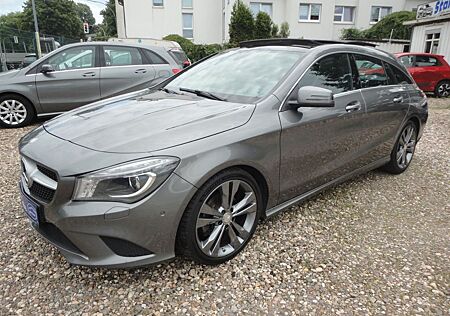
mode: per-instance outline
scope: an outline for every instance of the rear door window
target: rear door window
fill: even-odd
[[[134,47],[109,46],[104,46],[104,59],[106,67],[113,66],[141,65],[143,64],[143,59],[138,49]]]
[[[350,65],[348,55],[344,53],[339,54],[334,54],[323,58],[314,64],[304,75],[300,83],[300,87],[305,86],[315,86],[331,90],[335,94],[336,94],[352,90],[352,78]]]
[[[429,56],[425,56],[417,55],[416,58],[416,67],[431,67],[440,66],[440,64],[437,58]]]
[[[407,68],[410,68],[414,66],[414,56],[410,55],[406,55],[408,56],[403,56],[399,59],[402,64]]]
[[[389,65],[396,79],[396,82],[399,84],[412,84],[412,81],[403,71],[396,67],[392,65]]]
[[[390,84],[388,75],[387,74],[382,61],[376,58],[364,55],[354,54],[354,58],[359,77],[360,87],[363,88],[367,88],[388,85]]]
[[[160,56],[154,52],[147,49],[143,49],[145,55],[149,63],[154,64],[168,64],[168,62]]]

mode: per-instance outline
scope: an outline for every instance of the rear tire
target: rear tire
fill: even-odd
[[[221,264],[235,257],[246,245],[252,237],[263,209],[263,200],[260,189],[254,178],[246,171],[236,168],[224,171],[214,176],[203,185],[191,200],[182,218],[178,231],[176,245],[176,253],[201,264],[212,265]]]
[[[382,169],[392,174],[400,174],[404,172],[409,166],[413,158],[417,141],[418,131],[416,125],[412,121],[408,121],[402,129],[400,134],[396,142],[391,154],[391,159],[388,164],[382,167]]]
[[[439,82],[435,89],[435,96],[439,98],[446,98],[450,96],[450,81],[447,80]]]
[[[0,96],[0,127],[7,128],[18,128],[23,127],[29,124],[34,120],[35,116],[35,110],[32,104],[25,98],[19,95],[13,94],[8,94]]]

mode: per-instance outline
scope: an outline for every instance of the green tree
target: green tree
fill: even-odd
[[[282,38],[288,38],[290,36],[290,32],[289,25],[287,22],[283,22],[281,25],[279,35]]]
[[[35,0],[38,23],[39,23],[39,30],[41,34],[45,34],[61,36],[76,39],[84,37],[81,19],[78,14],[77,6],[73,0],[53,0],[49,1],[45,0]],[[33,32],[34,30],[34,26],[31,0],[26,0],[23,7],[23,12],[21,15],[21,27],[23,30]]]
[[[261,11],[257,14],[255,24],[254,37],[257,39],[264,39],[269,38],[271,37],[272,25],[272,21],[270,17],[267,13]]]
[[[21,27],[21,21],[22,17],[21,16],[21,12],[10,12],[10,13],[3,15],[0,16],[0,30],[11,29],[20,29]]]
[[[272,26],[271,33],[271,37],[274,38],[280,37],[279,36],[279,28],[277,24],[273,23]]]
[[[87,22],[91,27],[95,25],[95,21],[96,22],[91,9],[88,5],[81,3],[76,3],[77,8],[78,12],[78,15],[82,21],[83,22]]]
[[[401,12],[396,12],[389,15],[384,18],[376,24],[366,31],[365,38],[378,39],[389,38],[391,35],[392,30],[392,38],[399,39],[410,39],[411,35],[411,27],[403,25],[403,23],[410,20],[414,20],[416,17],[416,13],[407,11],[399,11]]]
[[[254,19],[249,7],[244,4],[241,0],[237,0],[233,6],[229,27],[229,31],[230,43],[237,44],[242,41],[250,40],[254,38]]]
[[[108,0],[106,6],[100,13],[103,17],[103,22],[100,27],[102,31],[102,35],[106,37],[113,37],[117,36],[116,12],[115,4],[115,0]]]

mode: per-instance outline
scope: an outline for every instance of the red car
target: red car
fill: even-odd
[[[406,66],[416,82],[421,89],[426,92],[433,92],[438,97],[450,97],[450,66],[445,59],[444,56],[424,53],[400,53],[396,55],[402,64]]]

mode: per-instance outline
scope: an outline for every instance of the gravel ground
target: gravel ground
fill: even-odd
[[[167,264],[131,270],[107,270],[70,266],[54,248],[43,241],[32,231],[20,206],[17,182],[19,174],[17,140],[31,128],[0,131],[0,197],[0,314],[105,314],[237,314],[400,314],[450,315],[450,155],[449,150],[450,100],[432,100],[429,122],[412,164],[407,172],[399,176],[393,176],[377,171],[359,177],[326,192],[261,224],[246,250],[232,261],[218,267],[205,267],[181,260],[175,260]]]

